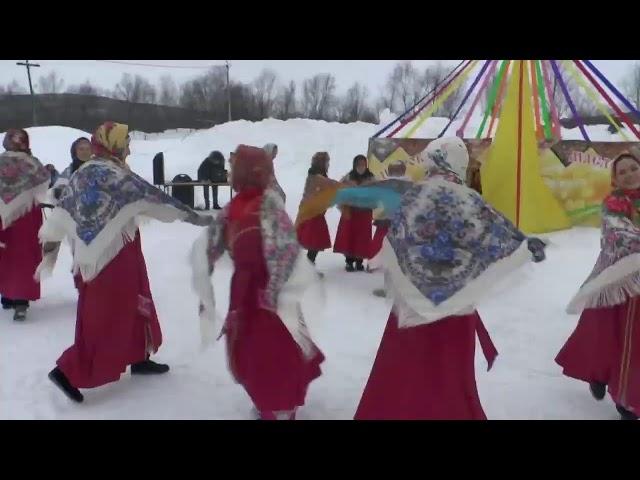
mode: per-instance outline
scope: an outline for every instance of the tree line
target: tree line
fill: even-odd
[[[229,89],[232,118],[256,121],[271,117],[281,119],[306,118],[347,123],[358,121],[377,123],[379,112],[386,108],[395,113],[402,113],[443,81],[453,66],[438,62],[420,70],[407,60],[395,64],[378,96],[374,98],[366,86],[359,82],[354,83],[342,96],[337,93],[335,75],[328,73],[315,74],[299,83],[282,80],[274,70],[265,69],[252,81],[246,83],[231,79]],[[113,89],[100,88],[89,81],[65,87],[65,81],[55,70],[39,77],[34,88],[37,93],[68,93],[111,97],[131,103],[143,103],[182,107],[205,112],[216,118],[226,119],[228,106],[226,68],[217,66],[179,85],[170,75],[162,76],[155,85],[142,75],[125,73]],[[640,61],[630,66],[621,83],[624,93],[640,108]],[[579,115],[590,116],[598,114],[597,108],[574,82],[566,82]],[[463,84],[433,114],[451,119],[458,108],[468,86]],[[553,80],[553,101],[561,117],[572,116],[560,86]],[[6,85],[0,85],[0,95],[25,94],[27,90],[14,80]],[[486,108],[488,91],[481,103]]]

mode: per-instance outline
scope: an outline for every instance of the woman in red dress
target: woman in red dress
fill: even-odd
[[[343,206],[341,218],[339,223],[334,246],[334,252],[345,255],[346,267],[347,272],[364,271],[363,259],[370,258],[372,234],[372,210]],[[363,155],[357,155],[353,161],[353,169],[340,181],[351,186],[357,186],[371,182],[374,178],[367,165],[367,158]]]
[[[327,222],[323,213],[301,223],[296,230],[299,243],[307,250],[307,257],[314,265],[319,252],[331,248],[332,244]],[[317,152],[312,156],[311,164],[306,181],[301,204],[306,201],[309,197],[326,187],[335,184],[332,180],[328,179],[328,173],[330,162],[330,158],[327,152]]]
[[[283,200],[275,190],[268,188],[273,171],[273,165],[262,149],[240,145],[237,149],[231,173],[232,186],[237,194],[218,219],[195,244],[192,253],[192,263],[194,274],[194,286],[201,300],[201,317],[204,342],[215,339],[215,304],[209,276],[217,260],[227,250],[233,261],[234,271],[231,283],[229,308],[223,332],[226,337],[228,365],[235,380],[242,385],[253,402],[262,420],[295,419],[296,409],[304,404],[309,384],[321,375],[320,365],[324,360],[324,356],[311,340],[300,306],[300,299],[307,288],[320,283],[317,273],[301,251],[292,223],[285,210]]]
[[[555,361],[563,368],[564,375],[589,383],[591,394],[598,400],[602,400],[608,390],[623,420],[637,420],[640,413],[640,303],[640,273],[637,266],[640,255],[640,159],[629,153],[624,153],[615,159],[612,165],[612,183],[615,190],[604,200],[602,225],[601,252],[592,272],[568,307],[568,313],[582,313],[577,326],[557,356]]]
[[[38,232],[42,224],[42,211],[39,204],[45,200],[47,191],[51,178],[49,171],[43,167],[39,160],[31,155],[27,131],[11,129],[6,133],[3,143],[5,150],[0,156],[0,295],[3,309],[14,309],[14,321],[25,321],[29,302],[40,299],[40,283],[33,278],[42,259],[42,252],[38,237]]]
[[[130,171],[124,162],[129,153],[128,126],[108,121],[98,128],[92,138],[94,157],[77,170],[63,189],[58,204],[46,221],[40,233],[46,255],[43,265],[53,266],[61,240],[69,238],[79,294],[74,344],[63,353],[49,376],[51,381],[75,402],[82,402],[84,398],[79,388],[94,388],[117,380],[130,364],[132,374],[161,374],[169,371],[169,366],[153,362],[148,356],[157,352],[162,343],[162,334],[151,292],[138,227],[138,216],[154,217],[162,221],[184,220],[196,225],[206,225],[210,222]]]
[[[372,370],[355,415],[358,420],[387,420],[486,419],[477,391],[474,364],[477,335],[490,369],[497,352],[475,308],[477,303],[497,281],[528,260],[529,254],[524,235],[505,218],[482,200],[478,194],[464,186],[463,181],[468,162],[468,156],[449,155],[444,147],[429,152],[431,161],[429,181],[417,184],[402,195],[401,205],[395,214],[385,240],[382,253],[388,294],[394,303]]]

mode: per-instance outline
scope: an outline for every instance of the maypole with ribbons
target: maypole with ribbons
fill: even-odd
[[[481,165],[482,195],[526,232],[536,233],[567,228],[571,223],[569,219],[584,218],[575,213],[594,209],[597,201],[595,197],[583,208],[576,199],[573,207],[558,187],[559,182],[583,183],[573,173],[593,167],[567,168],[575,158],[585,160],[613,154],[610,146],[594,146],[575,95],[582,94],[592,103],[624,142],[633,143],[640,138],[640,129],[633,121],[640,119],[640,112],[589,60],[463,60],[435,87],[401,115],[378,131],[372,141],[373,157],[384,163],[378,169],[384,177],[387,166],[396,161],[411,161],[410,170],[417,175],[424,159],[421,153],[427,139],[414,139],[424,124],[458,91],[463,93],[444,126],[431,135],[441,139],[455,128],[455,135],[466,140],[474,165]],[[556,88],[586,144],[578,151],[574,143],[562,143],[562,131]],[[586,191],[600,188],[590,183]],[[480,113],[477,106],[482,99],[484,104]],[[473,118],[480,120],[474,125]]]

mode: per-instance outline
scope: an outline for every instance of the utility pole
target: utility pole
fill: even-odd
[[[40,67],[40,64],[29,63],[29,59],[24,62],[17,62],[17,66],[25,66],[27,71],[30,91],[32,102],[32,120],[33,126],[37,126],[36,110],[35,97],[33,89],[31,76],[30,72],[30,68],[35,67]]]
[[[228,112],[228,120],[230,123],[231,119],[231,104],[230,83],[230,78],[229,74],[230,68],[230,64],[228,60],[225,62],[226,70],[226,82],[227,80],[226,88],[227,92]]]

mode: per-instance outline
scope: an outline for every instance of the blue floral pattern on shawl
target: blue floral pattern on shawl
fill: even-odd
[[[77,236],[88,246],[123,209],[129,205],[142,201],[152,204],[169,206],[183,212],[188,216],[195,214],[189,207],[161,191],[134,173],[110,160],[96,159],[87,163],[73,175],[63,191],[58,205],[69,214],[75,223]]]
[[[512,254],[519,248],[525,237],[511,222],[489,205],[474,191],[458,183],[443,178],[433,177],[426,182],[416,185],[404,195],[399,209],[393,217],[387,238],[394,251],[402,272],[421,293],[434,304],[438,305],[450,298],[494,264]]]
[[[50,181],[50,173],[46,170],[38,159],[25,153],[21,152],[6,151],[0,154],[0,200],[5,204],[9,204],[17,197],[24,192],[34,189]]]

